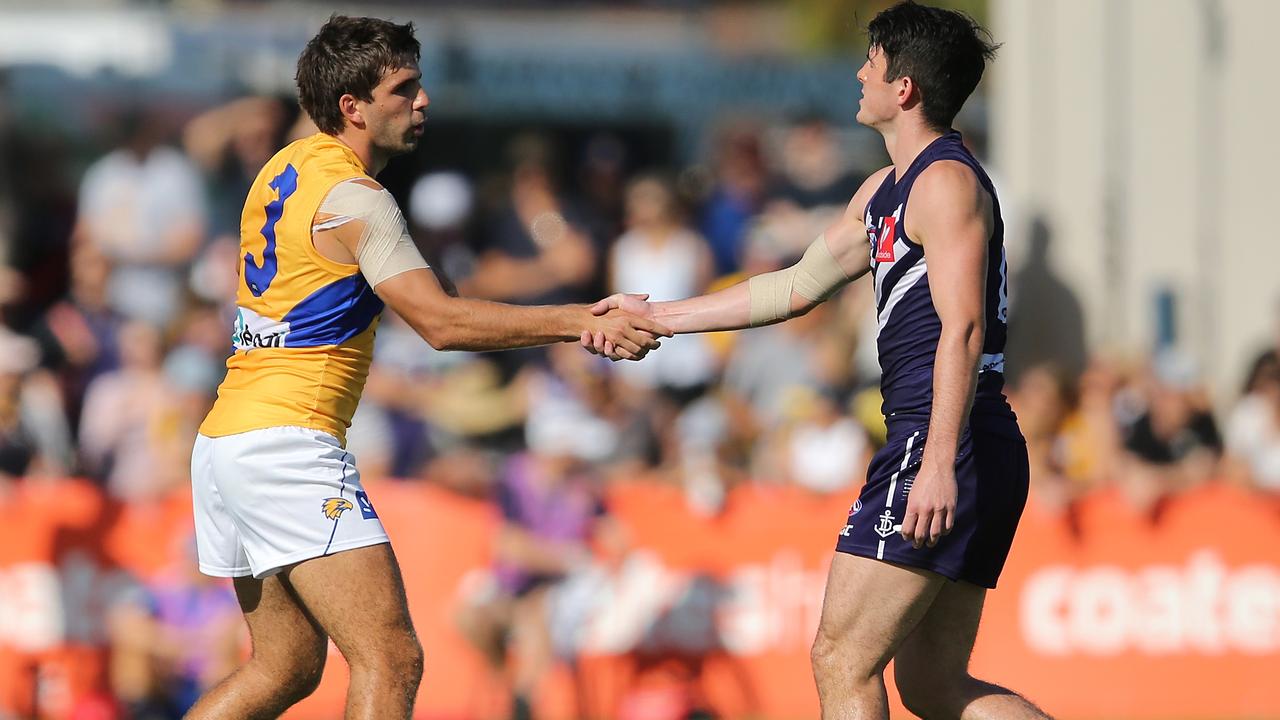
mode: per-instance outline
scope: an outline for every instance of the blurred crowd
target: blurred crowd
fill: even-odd
[[[688,506],[714,517],[734,486],[788,483],[818,494],[855,495],[871,455],[883,440],[870,289],[861,281],[815,311],[781,325],[735,333],[673,338],[641,363],[611,363],[572,344],[493,354],[437,353],[390,311],[379,328],[374,363],[348,442],[363,475],[442,485],[458,493],[490,499],[503,520],[492,579],[474,587],[457,622],[502,676],[510,654],[520,658],[511,675],[518,715],[555,653],[546,592],[599,552],[625,553],[626,537],[609,522],[603,489],[613,482],[641,480],[678,486]],[[25,480],[87,477],[122,502],[145,504],[186,491],[191,444],[222,376],[233,314],[241,202],[259,167],[285,142],[311,131],[295,109],[275,99],[246,97],[181,122],[142,111],[117,119],[118,142],[82,167],[41,136],[0,117],[0,306],[0,497]],[[571,151],[544,133],[513,134],[503,164],[483,174],[437,167],[395,187],[421,251],[466,295],[516,303],[591,302],[611,292],[647,292],[654,301],[689,297],[792,262],[844,206],[871,168],[850,166],[845,137],[820,119],[805,118],[781,127],[726,123],[699,165],[655,168],[617,136],[602,132]],[[1280,330],[1271,349],[1262,349],[1237,395],[1211,398],[1198,367],[1174,346],[1139,357],[1086,356],[1083,363],[1023,362],[1011,349],[1008,394],[1027,436],[1032,464],[1032,502],[1063,513],[1089,492],[1116,491],[1157,523],[1163,501],[1204,482],[1230,482],[1280,494]],[[111,625],[117,643],[115,691],[139,718],[177,717],[196,694],[235,663],[236,647],[192,637],[226,637],[239,618],[226,585],[201,579],[191,567],[146,582]],[[1037,323],[1037,307],[1018,307],[1018,259],[1012,250],[1013,333]],[[1008,245],[1016,250],[1022,229],[1011,222]]]

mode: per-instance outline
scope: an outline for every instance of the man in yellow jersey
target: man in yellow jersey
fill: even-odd
[[[367,376],[376,326],[385,302],[438,349],[487,350],[522,347],[607,335],[617,359],[639,359],[669,332],[653,321],[619,312],[596,318],[586,306],[521,307],[449,296],[409,239],[404,220],[391,195],[373,179],[392,156],[414,150],[422,133],[428,99],[420,84],[419,47],[411,24],[334,16],[308,44],[300,57],[296,76],[302,106],[321,132],[285,147],[265,165],[250,191],[242,214],[240,279],[232,355],[215,404],[202,426],[191,459],[200,570],[232,579],[254,643],[250,661],[200,699],[187,718],[274,718],[317,687],[331,637],[351,667],[345,718],[410,718],[424,657],[408,612],[399,568],[375,509],[364,489],[343,440]]]

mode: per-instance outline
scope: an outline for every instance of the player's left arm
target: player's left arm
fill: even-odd
[[[906,232],[924,247],[933,304],[942,324],[934,363],[933,396],[929,430],[920,471],[912,487],[902,527],[902,535],[916,547],[932,546],[953,527],[957,498],[955,464],[960,436],[969,417],[985,335],[985,295],[988,246],[994,224],[992,200],[970,168],[956,161],[933,162],[917,179],[912,189]]]

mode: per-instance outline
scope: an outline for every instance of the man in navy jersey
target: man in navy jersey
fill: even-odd
[[[870,22],[868,59],[857,74],[863,90],[857,121],[881,132],[893,164],[873,174],[854,195],[842,219],[817,238],[795,265],[708,295],[673,302],[649,303],[634,295],[613,295],[593,308],[599,314],[616,307],[654,318],[678,334],[765,325],[804,313],[852,280],[872,272],[878,320],[877,339],[888,441],[869,466],[867,481],[838,536],[812,661],[824,718],[888,718],[883,669],[894,658],[896,683],[906,707],[925,718],[1045,718],[1043,713],[1011,690],[972,678],[967,669],[987,589],[995,588],[1028,494],[1028,465],[1025,442],[1003,393],[1007,292],[1003,221],[990,179],[950,125],[996,50],[985,31],[965,15],[906,1],[885,10]],[[611,357],[615,351],[604,338],[583,333],[583,346]]]

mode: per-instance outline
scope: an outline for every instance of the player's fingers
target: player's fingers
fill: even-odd
[[[952,507],[947,509],[945,520],[942,533],[944,536],[951,533],[954,527],[956,511],[954,507]]]
[[[914,529],[912,542],[913,548],[918,549],[924,546],[928,538],[930,525],[934,511],[926,510],[920,514]]]
[[[591,332],[587,330],[583,330],[580,337],[580,343],[584,349],[585,349],[595,355],[595,349]]]
[[[644,358],[649,353],[652,348],[645,346],[641,346],[639,349],[631,353],[630,357],[624,359],[635,360],[639,360]]]
[[[624,333],[613,338],[614,347],[620,350],[625,350],[632,355],[640,352],[642,345],[634,339]]]
[[[622,337],[627,341],[636,345],[634,352],[652,347],[657,341],[655,335],[632,327],[625,327],[622,332]]]
[[[902,523],[900,527],[900,533],[905,541],[909,542],[913,541],[914,528],[918,517],[915,510],[908,508],[905,515]]]
[[[598,316],[606,314],[609,310],[618,307],[612,296],[600,300],[590,308],[591,312],[595,315]]]
[[[607,354],[605,346],[606,340],[605,335],[603,331],[595,331],[593,338],[593,344],[599,354],[603,355]]]
[[[614,343],[612,341],[606,338],[603,340],[604,354],[612,359],[617,360]]]
[[[662,337],[661,333],[646,329],[646,326],[654,324],[640,317],[629,318],[630,324],[622,328],[623,335],[639,345],[644,346],[650,346],[657,342],[657,337]]]
[[[944,516],[946,512],[945,509],[934,512],[929,527],[927,547],[935,547],[943,533],[943,528],[945,520]]]

